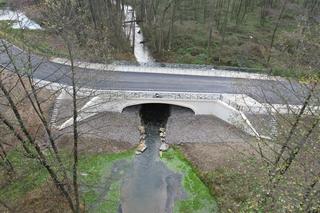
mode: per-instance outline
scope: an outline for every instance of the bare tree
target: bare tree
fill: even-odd
[[[257,167],[263,168],[263,174],[258,174],[260,179],[261,189],[258,201],[260,207],[266,211],[276,211],[286,209],[294,211],[312,212],[319,208],[320,203],[317,198],[319,191],[319,179],[320,165],[318,159],[320,146],[319,142],[320,122],[320,113],[319,109],[320,103],[319,94],[320,86],[319,82],[315,81],[306,85],[300,85],[299,90],[292,86],[296,82],[276,82],[287,89],[288,93],[284,94],[272,89],[263,87],[258,89],[263,94],[270,92],[274,96],[282,100],[283,104],[275,104],[265,96],[260,97],[265,100],[264,107],[265,112],[261,115],[251,115],[256,119],[255,124],[262,130],[266,131],[270,139],[257,139],[253,145],[256,149],[256,153],[261,157],[262,164],[258,163]],[[286,96],[290,96],[300,101],[298,105],[293,105],[288,102]]]
[[[287,6],[288,0],[284,0],[283,4],[280,11],[278,18],[273,31],[270,44],[268,57],[267,59],[267,63],[270,64],[271,57],[272,51],[272,49],[274,45],[276,34],[278,30],[281,23],[281,21]]]
[[[3,141],[0,141],[0,157],[3,163],[5,169],[9,175],[13,173],[14,173],[14,169],[13,165],[9,159],[8,160],[7,152],[4,146],[3,145]]]
[[[41,88],[35,88],[36,83],[33,81],[32,77],[28,71],[34,72],[34,70],[28,70],[32,66],[24,67],[19,67],[16,63],[17,59],[12,54],[9,49],[10,48],[7,42],[2,41],[2,47],[8,55],[9,61],[8,67],[12,67],[12,74],[6,74],[4,69],[1,70],[1,74],[8,76],[0,80],[0,88],[2,93],[2,97],[7,101],[7,112],[5,116],[1,111],[0,115],[1,121],[12,134],[21,144],[26,154],[31,158],[40,163],[46,170],[52,179],[53,183],[65,198],[68,203],[71,210],[76,211],[73,200],[73,196],[70,191],[70,186],[68,182],[67,171],[66,167],[62,162],[59,151],[57,148],[56,142],[53,136],[46,117],[43,112],[42,106],[39,100],[39,93],[41,92]],[[23,109],[20,105],[22,100],[31,106],[32,115],[37,117],[33,118],[33,119],[37,120],[38,125],[36,125],[34,130],[23,113]],[[45,144],[45,138],[39,139],[39,133],[44,131],[49,139],[51,146],[48,148],[54,152],[49,157],[42,148],[40,142],[42,139],[42,144]],[[17,86],[26,94],[17,100],[13,93]],[[9,78],[15,78],[16,83],[12,85],[9,84]]]

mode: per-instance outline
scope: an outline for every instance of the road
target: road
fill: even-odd
[[[305,96],[303,86],[296,83],[286,81],[260,80],[224,77],[216,77],[166,74],[146,73],[122,72],[117,72],[97,70],[81,68],[76,67],[76,86],[102,90],[115,90],[156,91],[186,92],[246,94],[262,103],[267,102],[274,104],[301,104],[300,98]],[[20,70],[25,70],[28,64],[32,65],[34,71],[32,73],[33,78],[57,83],[65,85],[71,85],[70,70],[70,66],[51,62],[47,58],[31,54],[29,58],[28,54],[19,48],[5,42],[8,49],[4,48],[4,41],[0,41],[0,65],[13,72],[15,66]],[[10,59],[9,54],[14,61],[14,65]],[[28,62],[30,58],[31,63]]]

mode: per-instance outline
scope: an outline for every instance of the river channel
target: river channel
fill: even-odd
[[[125,213],[158,213],[171,212],[173,211],[174,201],[186,197],[181,185],[182,175],[172,171],[160,160],[159,153],[160,142],[159,129],[160,127],[164,127],[170,112],[167,105],[151,105],[143,105],[141,109],[141,115],[142,123],[146,128],[146,144],[148,147],[146,151],[140,155],[136,156],[133,162],[133,165],[127,176],[125,177],[121,191],[121,211]]]

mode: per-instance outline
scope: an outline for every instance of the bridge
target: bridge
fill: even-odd
[[[294,108],[298,110],[305,95],[303,86],[296,82],[290,82],[283,79],[264,75],[218,70],[206,67],[191,68],[183,67],[174,67],[122,65],[107,65],[77,62],[74,67],[76,84],[79,96],[91,97],[88,101],[79,111],[79,121],[84,120],[101,112],[108,111],[121,113],[126,107],[144,104],[154,103],[174,105],[189,108],[197,115],[213,115],[230,124],[238,127],[250,135],[258,137],[262,137],[252,125],[245,113],[268,113],[270,109],[285,113],[293,113],[288,109]],[[50,89],[62,91],[57,100],[70,99],[72,81],[71,80],[70,61],[59,59],[50,59],[31,54],[32,77],[36,80],[37,86],[44,86]],[[9,71],[24,70],[28,61],[28,54],[20,48],[3,41],[0,53],[0,65]],[[72,125],[72,119],[69,119],[57,128],[62,129]],[[16,60],[11,60],[8,54]]]
[[[80,89],[78,93],[79,97],[91,97],[79,110],[78,121],[80,122],[103,112],[113,112],[122,113],[124,109],[128,107],[146,104],[164,104],[183,107],[192,110],[195,115],[209,115],[214,116],[229,124],[241,129],[249,135],[260,138],[269,138],[266,136],[260,135],[247,117],[246,113],[261,114],[266,114],[273,110],[282,113],[292,113],[291,108],[293,106],[283,105],[277,105],[271,106],[257,102],[257,101],[244,94],[201,93],[181,92],[164,92],[142,91],[101,90],[99,91],[86,89],[82,90]],[[72,87],[64,87],[57,99],[55,109],[58,109],[61,102],[72,99],[71,94]],[[73,125],[73,119],[71,116],[69,119],[55,127],[61,130]],[[57,111],[54,111],[51,122],[53,125],[56,123]],[[49,89],[56,89],[51,83]]]

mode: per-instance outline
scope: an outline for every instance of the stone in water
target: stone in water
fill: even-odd
[[[169,149],[169,145],[166,143],[162,143],[159,149],[161,150],[159,151],[167,151]]]
[[[146,143],[140,143],[137,148],[136,153],[138,155],[144,152],[147,148],[148,147],[144,144]]]

